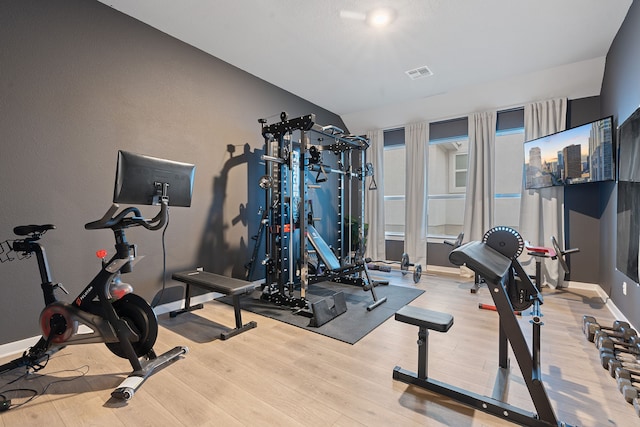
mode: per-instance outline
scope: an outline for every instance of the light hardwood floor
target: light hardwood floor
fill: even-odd
[[[354,346],[251,313],[243,312],[243,321],[256,320],[259,327],[225,341],[216,338],[224,326],[234,324],[232,307],[212,301],[203,309],[171,319],[166,315],[160,315],[160,330],[156,349],[159,353],[178,345],[186,345],[191,350],[186,356],[151,376],[131,400],[125,403],[111,400],[110,393],[129,372],[129,363],[114,356],[101,344],[67,347],[53,357],[45,369],[6,386],[18,373],[2,375],[2,390],[19,387],[41,390],[50,384],[45,393],[19,407],[1,413],[0,426],[334,426],[499,426],[512,424],[487,414],[473,410],[442,397],[392,379],[392,369],[397,365],[413,371],[417,370],[417,328],[389,319]],[[556,291],[545,289],[544,294],[541,362],[546,388],[559,420],[579,426],[640,426],[640,420],[618,391],[615,382],[601,366],[595,346],[584,338],[581,327],[583,313],[592,315],[605,325],[615,320],[594,292],[575,290]],[[488,290],[482,287],[477,294],[470,294],[471,283],[467,279],[423,274],[421,282],[415,286],[408,277],[392,276],[398,284],[418,287],[427,291],[411,304],[455,315],[454,325],[447,334],[430,333],[429,373],[431,377],[487,396],[491,395],[497,373],[497,313],[477,309],[479,302],[492,303]],[[508,402],[525,410],[534,411],[516,362],[513,357]],[[24,402],[27,392],[4,393],[16,404]],[[530,336],[529,317],[523,316],[521,324],[526,336]]]

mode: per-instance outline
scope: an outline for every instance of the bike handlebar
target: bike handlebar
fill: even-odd
[[[168,217],[168,202],[162,201],[159,213],[152,219],[145,219],[141,214],[137,207],[128,207],[124,209],[119,213],[115,215],[120,208],[118,204],[113,204],[101,219],[85,224],[85,229],[90,230],[111,228],[109,229],[121,229],[134,226],[142,226],[149,230],[157,230],[163,227],[167,223]],[[133,216],[128,215],[133,214]]]

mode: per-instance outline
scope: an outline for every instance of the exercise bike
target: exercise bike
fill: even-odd
[[[125,234],[126,228],[140,226],[150,230],[159,230],[168,222],[168,199],[161,200],[160,212],[152,219],[144,219],[136,207],[128,207],[121,210],[118,204],[113,204],[102,218],[84,225],[87,230],[110,229],[114,232],[116,252],[110,260],[103,260],[101,270],[76,298],[70,303],[59,301],[54,293],[58,289],[68,294],[62,285],[53,282],[44,247],[38,242],[45,233],[56,228],[53,224],[19,226],[14,228],[14,234],[23,237],[10,243],[11,249],[23,257],[36,256],[40,273],[45,306],[40,316],[42,336],[34,346],[25,351],[21,357],[0,366],[0,374],[22,367],[36,371],[43,368],[52,354],[68,345],[92,343],[105,343],[109,350],[119,357],[129,360],[133,371],[111,394],[115,399],[129,400],[144,381],[156,369],[187,353],[188,347],[178,346],[159,356],[153,350],[158,331],[157,317],[149,304],[141,297],[133,293],[133,287],[120,281],[120,274],[131,272],[136,256],[136,246],[128,243]],[[87,326],[92,332],[78,333],[79,325]]]

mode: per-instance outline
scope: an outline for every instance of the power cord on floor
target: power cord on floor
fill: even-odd
[[[76,369],[59,371],[48,374],[49,375],[59,373],[72,372],[76,372],[79,374],[73,377],[55,380],[50,382],[43,388],[41,392],[35,389],[18,387],[14,388],[4,388],[17,382],[22,379],[26,381],[31,381],[36,378],[28,378],[29,371],[8,382],[1,388],[0,397],[0,413],[11,409],[15,409],[25,405],[39,396],[43,395],[53,384],[72,381],[83,377],[88,373],[90,369],[88,365],[83,365]],[[19,396],[20,393],[26,393],[30,394],[26,400],[20,403],[14,404],[11,399],[6,396],[13,394],[18,398],[23,398],[26,396]]]

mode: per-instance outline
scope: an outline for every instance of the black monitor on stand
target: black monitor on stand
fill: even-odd
[[[164,201],[173,206],[189,207],[191,203],[195,170],[195,165],[119,150],[118,157],[113,202],[118,203],[142,205],[156,205]]]

